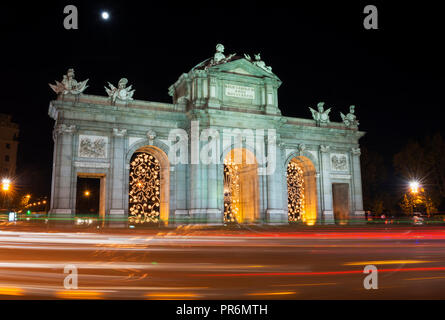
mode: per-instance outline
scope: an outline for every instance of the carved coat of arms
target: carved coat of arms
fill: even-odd
[[[331,167],[333,171],[347,171],[348,169],[348,163],[346,155],[342,154],[333,154],[331,157]]]
[[[106,153],[107,139],[106,137],[92,136],[79,136],[79,156],[89,158],[106,158]]]

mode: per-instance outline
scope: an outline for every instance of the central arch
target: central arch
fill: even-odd
[[[144,146],[137,149],[133,154],[130,160],[129,185],[129,215],[130,221],[137,223],[152,222],[160,222],[167,223],[169,215],[169,163],[167,155],[160,148],[153,146]]]
[[[288,212],[289,222],[300,221],[309,225],[314,225],[317,218],[317,201],[316,178],[316,172],[314,164],[306,156],[295,156],[288,162],[286,175],[287,177],[288,205]]]
[[[228,152],[224,159],[224,221],[229,223],[234,222],[240,223],[247,222],[252,222],[259,219],[259,194],[258,171],[258,165],[255,156],[251,151],[244,148],[236,148]]]

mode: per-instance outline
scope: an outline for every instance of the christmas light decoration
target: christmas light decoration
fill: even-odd
[[[240,166],[236,164],[229,160],[225,159],[224,164],[224,222],[229,223],[240,222],[240,205],[239,201],[240,197]]]
[[[130,163],[130,180],[129,203],[129,220],[133,223],[158,222],[160,214],[160,165],[158,160],[153,156],[147,153],[136,153],[133,157]]]
[[[305,221],[305,209],[304,186],[304,173],[302,168],[296,163],[291,161],[288,165],[287,170],[288,197],[288,213],[289,221],[298,221],[300,220]]]

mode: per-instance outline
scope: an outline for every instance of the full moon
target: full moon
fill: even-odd
[[[109,13],[105,11],[104,10],[101,14],[102,19],[107,20],[109,19]]]

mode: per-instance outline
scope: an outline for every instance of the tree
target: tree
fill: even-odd
[[[430,137],[427,137],[425,142],[426,148],[426,159],[427,165],[431,173],[431,183],[433,184],[441,198],[445,198],[445,142],[439,132]]]
[[[397,173],[408,181],[418,180],[423,179],[421,180],[427,179],[430,166],[426,158],[426,150],[417,142],[409,142],[399,153],[395,154],[393,162],[396,172]],[[421,181],[422,183],[425,181]]]
[[[445,197],[445,144],[439,132],[432,137],[427,137],[423,145],[421,145],[417,142],[410,142],[398,153],[394,156],[393,163],[397,174],[402,177],[407,183],[414,180],[419,182],[423,187],[422,191],[415,198],[416,203],[423,206],[428,213],[435,211],[438,205],[442,202]]]
[[[404,214],[411,215],[413,212],[413,203],[412,198],[409,193],[405,193],[400,203],[399,204]]]
[[[402,199],[399,204],[403,212],[408,215],[412,215],[415,212],[425,212],[428,216],[433,212],[437,211],[436,204],[431,197],[427,193],[424,188],[420,188],[422,189],[417,193],[413,193],[409,192],[405,193]]]

